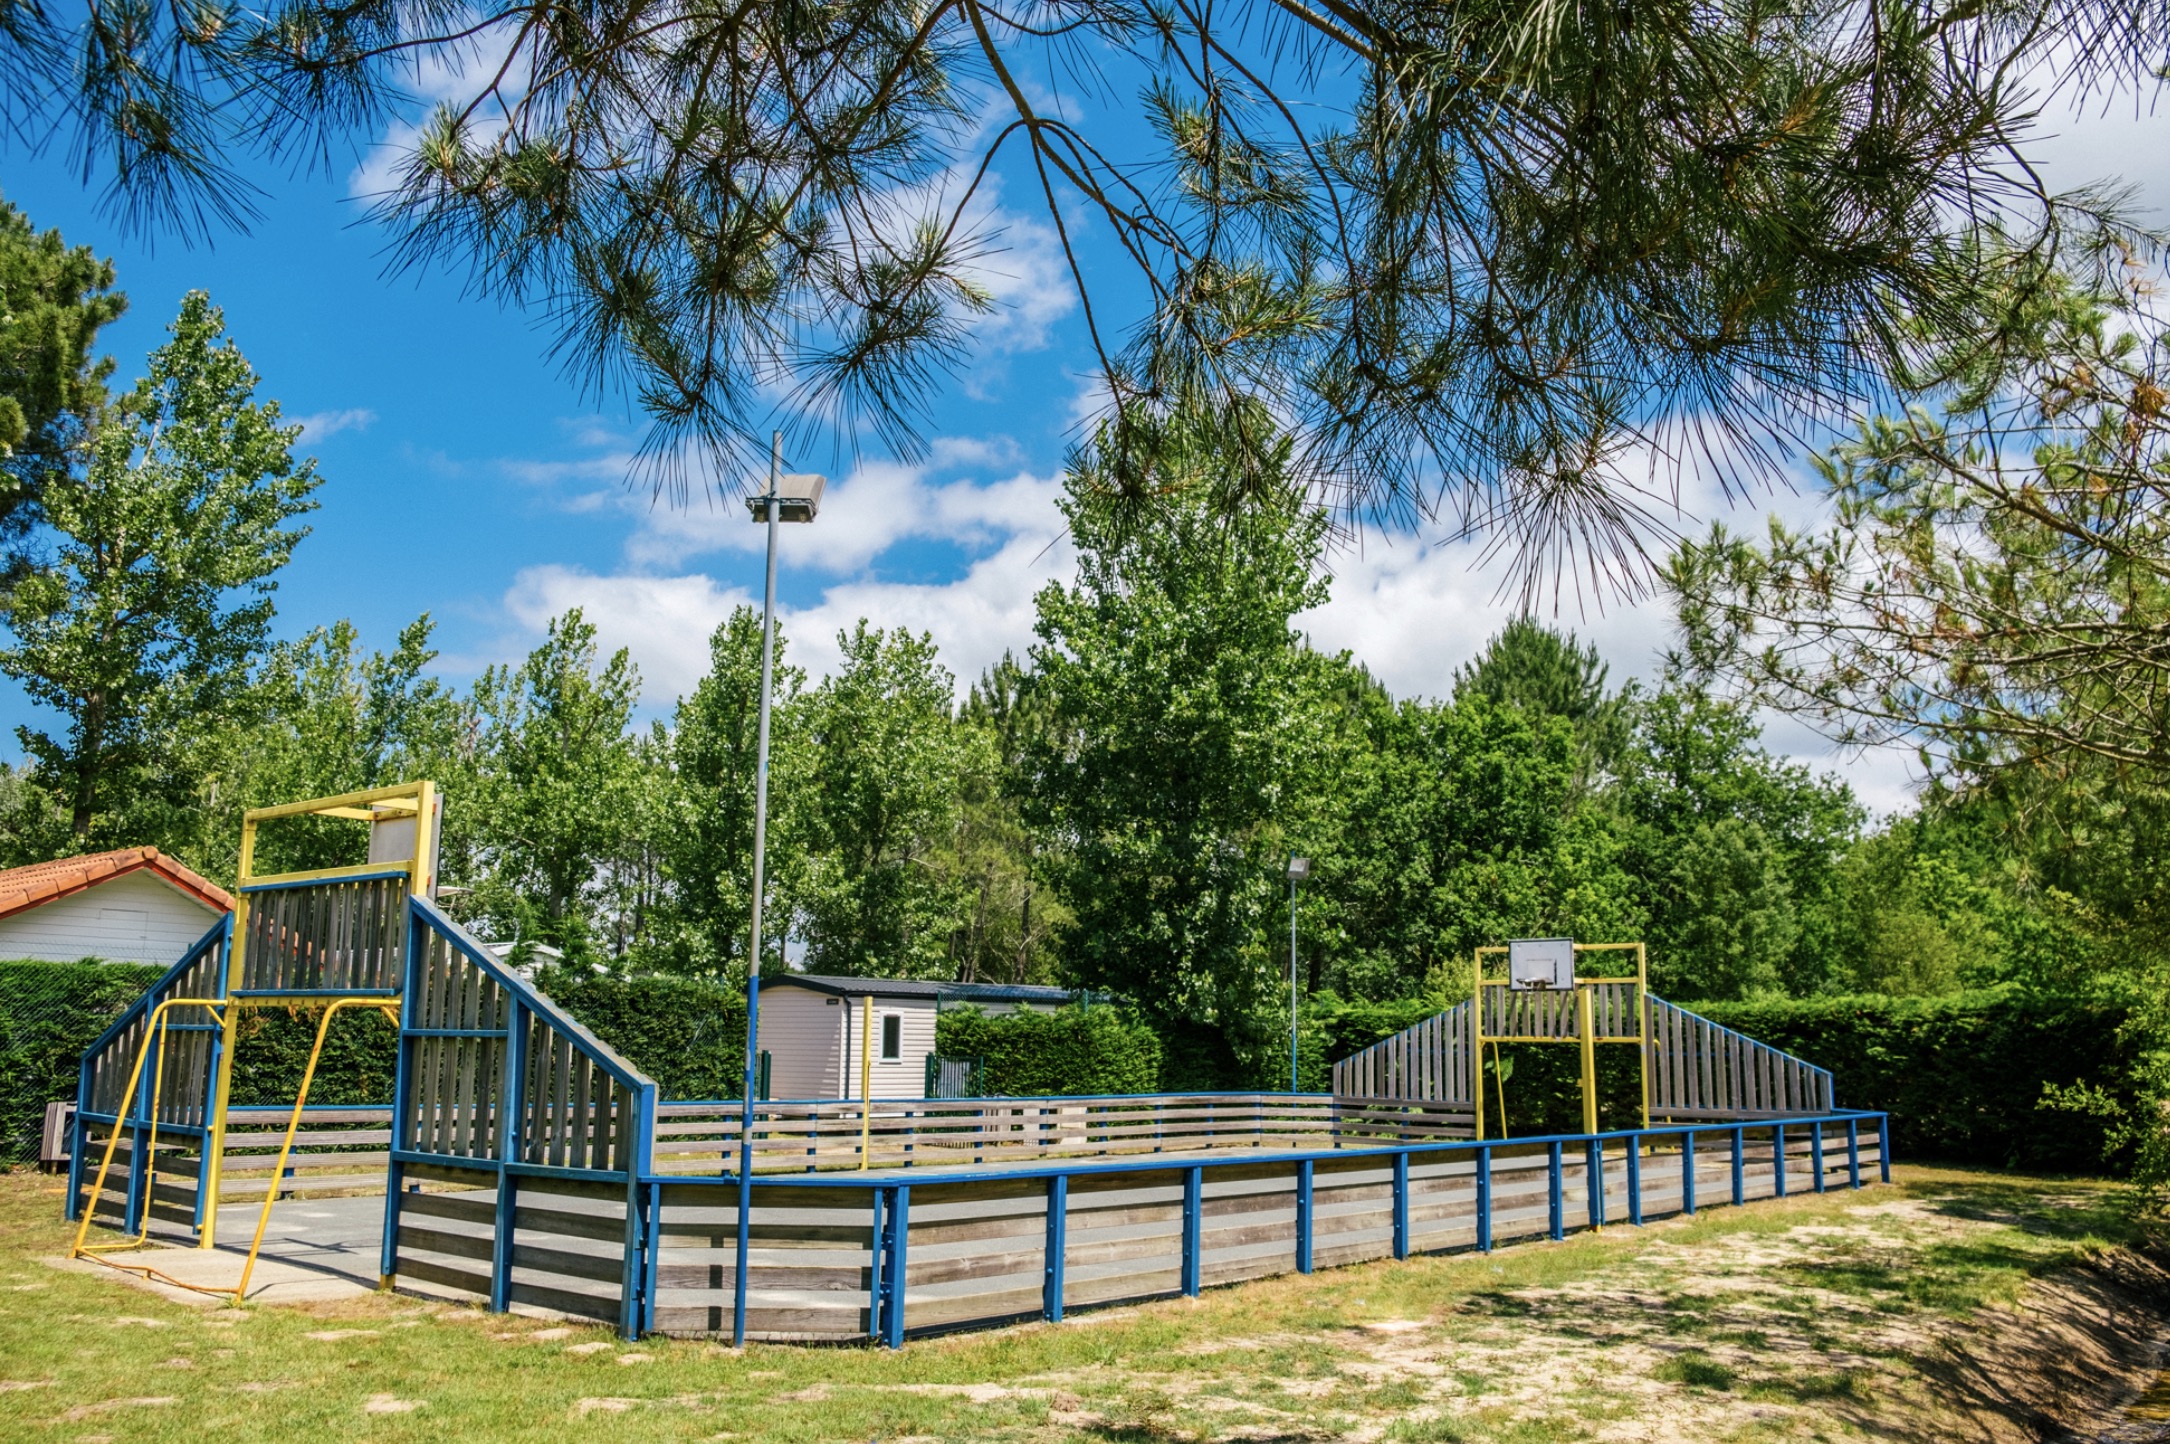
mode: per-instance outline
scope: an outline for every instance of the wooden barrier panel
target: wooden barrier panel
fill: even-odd
[[[750,1223],[747,1337],[775,1341],[845,1341],[975,1327],[1287,1273],[1418,1253],[1483,1248],[1683,1212],[1880,1179],[1881,1119],[1858,1117],[1720,1124],[1703,1130],[1554,1140],[1508,1140],[1412,1152],[1357,1150],[1262,1158],[1196,1152],[1161,1163],[1119,1159],[1023,1174],[1002,1169],[920,1183],[899,1172],[855,1185],[776,1174],[754,1185]],[[658,1177],[652,1327],[664,1333],[727,1336],[733,1328],[738,1193],[736,1180]],[[881,1210],[905,1212],[901,1326],[885,1323],[888,1265]],[[601,1209],[596,1256],[620,1218]],[[565,1259],[535,1253],[536,1263],[564,1269]]]
[[[394,993],[401,987],[405,949],[407,876],[400,874],[247,889],[246,938],[237,993]]]
[[[774,1342],[834,1342],[868,1338],[873,1250],[871,1189],[783,1189],[756,1185],[751,1203],[747,1337]],[[735,1291],[738,1190],[735,1181],[705,1184],[665,1184],[660,1187],[652,1325],[669,1334],[730,1334]]]
[[[946,1100],[876,1100],[869,1109],[853,1099],[762,1103],[755,1108],[755,1171],[767,1173],[836,1169],[953,1168],[986,1165],[1032,1166],[1043,1161],[1216,1151],[1293,1151],[1353,1143],[1420,1142],[1471,1136],[1468,1109],[1395,1100],[1334,1100],[1325,1095],[1230,1094]],[[659,1172],[688,1174],[736,1172],[742,1111],[736,1102],[659,1103],[654,1155]]]

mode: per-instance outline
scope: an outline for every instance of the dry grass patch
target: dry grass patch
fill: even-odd
[[[17,1173],[0,1184],[0,1438],[80,1438],[77,1422],[151,1444],[208,1436],[392,1440],[559,1440],[573,1423],[630,1443],[716,1436],[790,1444],[841,1439],[1055,1441],[1323,1440],[1534,1444],[1538,1441],[2028,1439],[2099,1416],[2088,1411],[2147,1370],[2165,1318],[2163,1279],[2096,1186],[1945,1171],[1903,1170],[1894,1188],[1799,1198],[1474,1256],[1425,1258],[1277,1279],[1186,1299],[1079,1315],[1071,1322],[915,1341],[900,1353],[647,1340],[635,1349],[598,1330],[385,1296],[306,1306],[213,1310],[149,1300],[115,1281],[44,1266],[65,1245],[46,1180]]]

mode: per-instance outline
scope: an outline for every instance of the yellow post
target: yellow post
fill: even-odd
[[[1485,1138],[1483,1114],[1484,1092],[1483,1055],[1483,1021],[1482,998],[1483,993],[1482,952],[1480,949],[1473,951],[1473,984],[1471,1024],[1472,1052],[1474,1063],[1473,1092],[1474,1138],[1481,1141]]]
[[[198,1248],[209,1249],[215,1247],[217,1214],[223,1180],[223,1149],[237,1036],[238,1009],[228,1005],[221,1020],[219,1065],[214,1083],[209,1122],[202,1158],[204,1213]],[[225,994],[230,1001],[241,982],[251,902],[245,888],[252,875],[256,821],[244,814],[239,854],[232,930],[227,957]]]
[[[1650,1010],[1648,1006],[1646,947],[1639,941],[1635,946],[1637,954],[1637,985],[1636,1004],[1638,1016],[1641,1096],[1641,1125],[1645,1131],[1650,1127],[1651,1063],[1649,1030]]]
[[[1577,984],[1577,1021],[1580,1044],[1583,1100],[1583,1124],[1586,1135],[1598,1132],[1598,1122],[1595,1065],[1594,1028],[1590,985]]]
[[[233,1292],[233,1304],[238,1305],[244,1300],[273,1206],[278,1196],[284,1168],[290,1154],[324,1043],[334,1016],[343,1008],[351,1006],[375,1006],[386,1011],[397,1025],[397,1017],[381,998],[338,998],[328,1005],[322,1018],[306,1065],[290,1120],[272,1171],[256,1229],[239,1281]]]
[[[863,1172],[869,1167],[871,1110],[871,1036],[873,1015],[871,994],[863,995],[861,1039],[862,1131],[860,1168]]]

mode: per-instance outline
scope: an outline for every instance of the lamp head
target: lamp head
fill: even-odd
[[[1307,880],[1311,871],[1311,859],[1292,856],[1288,861],[1286,875],[1291,882],[1301,882]]]
[[[777,478],[775,496],[778,508],[777,521],[787,523],[806,523],[816,519],[827,478],[818,474],[785,474]],[[769,496],[764,490],[745,497],[753,520],[758,523],[766,522]]]

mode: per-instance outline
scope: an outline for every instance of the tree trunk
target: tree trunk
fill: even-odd
[[[101,767],[102,737],[106,709],[104,691],[100,689],[92,692],[86,699],[81,747],[76,760],[71,826],[73,835],[80,841],[87,840],[95,816],[98,775]]]

